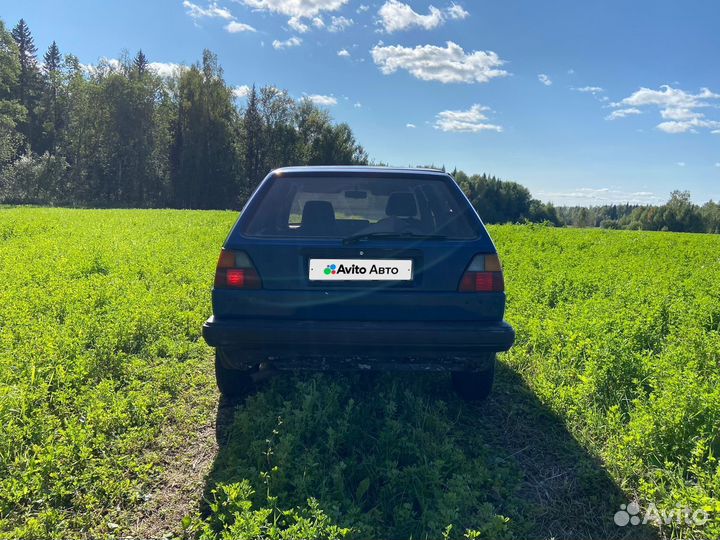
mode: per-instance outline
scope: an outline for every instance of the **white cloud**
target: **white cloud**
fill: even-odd
[[[119,71],[123,68],[120,60],[114,58],[110,58],[102,57],[99,62],[97,66],[100,69],[107,69],[111,71]]]
[[[252,8],[258,9],[286,15],[290,17],[302,17],[309,18],[314,17],[324,11],[331,12],[336,11],[346,4],[349,0],[240,0],[246,5]]]
[[[419,79],[429,81],[439,81],[443,83],[482,83],[487,82],[493,78],[506,76],[507,72],[498,68],[505,63],[492,51],[476,51],[466,54],[463,48],[449,40],[445,48],[432,45],[417,46],[413,48],[405,47],[399,45],[391,46],[376,45],[371,51],[372,58],[383,74],[391,74],[400,69],[407,70],[410,74]]]
[[[355,102],[353,105],[354,108],[362,108],[362,104],[359,102]]]
[[[385,32],[391,33],[397,31],[418,27],[430,30],[442,25],[448,18],[456,20],[464,19],[470,15],[462,6],[453,3],[443,11],[432,5],[428,6],[428,13],[423,15],[417,12],[409,5],[398,0],[387,0],[381,7],[378,12],[379,18],[378,22],[383,28]]]
[[[234,18],[232,14],[227,9],[219,7],[214,1],[205,8],[203,8],[193,3],[188,0],[184,0],[182,6],[187,9],[187,14],[194,19],[201,18],[220,18],[230,20]]]
[[[113,73],[120,72],[122,69],[122,63],[117,59],[113,58],[101,57],[97,64],[80,64],[80,67],[83,72],[90,76],[106,75]]]
[[[483,112],[491,110],[488,108],[475,103],[467,111],[448,110],[437,113],[434,125],[435,128],[445,132],[469,132],[476,133],[482,131],[491,131],[502,132],[502,127],[494,124],[486,123],[487,117]]]
[[[179,64],[173,63],[152,62],[148,64],[149,69],[161,77],[168,77],[172,76],[179,71],[185,67]]]
[[[610,204],[621,204],[625,203],[634,204],[655,204],[664,202],[664,198],[659,196],[652,192],[646,191],[638,191],[634,192],[608,188],[579,188],[566,192],[537,192],[536,196],[542,200],[549,201],[559,205],[580,206],[588,206]]]
[[[661,109],[660,113],[663,119],[683,121],[697,118],[701,118],[704,116],[700,113],[694,112],[690,109],[685,107],[678,107],[674,108]]]
[[[232,90],[232,93],[235,98],[240,99],[247,97],[251,90],[250,86],[246,85],[235,86]]]
[[[333,106],[337,105],[337,99],[334,97],[325,95],[316,94],[312,95],[307,95],[306,98],[316,105],[321,106]]]
[[[90,64],[80,64],[81,70],[88,75],[92,76],[103,75],[120,72],[124,69],[122,64],[119,59],[102,57],[96,65]],[[181,70],[187,68],[181,64],[166,62],[152,62],[148,64],[148,69],[157,75],[164,78],[173,76]]]
[[[720,121],[706,118],[706,114],[696,110],[713,106],[712,100],[720,99],[720,95],[713,92],[706,88],[702,88],[696,95],[664,84],[657,90],[642,87],[634,93],[618,102],[610,104],[614,107],[630,106],[634,108],[645,107],[658,107],[662,120],[666,120],[655,126],[663,132],[674,134],[693,132],[703,128],[713,130],[720,128]]]
[[[271,43],[274,49],[279,50],[295,47],[301,45],[302,39],[294,36],[284,41],[275,40]]]
[[[696,128],[720,128],[720,121],[693,118],[693,119],[681,121],[672,121],[662,122],[656,126],[659,129],[664,132],[672,134],[676,134],[690,132],[697,132]],[[711,131],[712,134],[720,133],[720,130],[716,131]]]
[[[224,28],[228,33],[251,32],[256,32],[256,29],[247,24],[237,21],[230,11],[225,8],[219,7],[216,2],[212,2],[205,8],[193,3],[188,0],[184,0],[183,5],[187,10],[187,14],[194,19],[205,18],[218,18],[230,21]]]
[[[600,93],[604,92],[604,89],[598,86],[586,86],[582,87],[575,87],[571,89],[578,92],[586,93],[589,93],[594,95]]]
[[[435,28],[444,22],[444,17],[441,11],[437,8],[431,5],[427,15],[422,15],[414,11],[411,6],[396,0],[387,0],[381,7],[378,13],[382,25],[385,31],[389,33],[400,30],[405,30],[412,27],[421,27],[427,30]]]
[[[247,24],[236,21],[232,21],[224,27],[226,31],[230,33],[249,32],[256,32],[255,28]]]
[[[647,105],[656,105],[660,107],[685,108],[691,108],[704,106],[708,105],[702,100],[720,98],[720,95],[713,93],[707,88],[702,88],[698,94],[691,94],[679,89],[675,89],[667,85],[663,85],[661,90],[653,90],[643,87],[628,97],[621,101],[625,104],[638,106]]]
[[[416,127],[416,125],[412,123],[407,123],[406,125],[406,129],[407,128],[415,129]]]
[[[677,166],[681,167],[685,167],[686,165],[686,163],[682,161],[676,162]]]
[[[346,58],[351,56],[349,52],[345,49],[340,49],[342,50],[337,51],[337,56]]]
[[[360,13],[368,11],[370,8],[368,5],[362,4],[357,8],[356,13]]]
[[[451,19],[460,20],[464,19],[469,16],[469,12],[465,10],[462,6],[453,3],[446,10],[447,14]]]
[[[552,85],[552,81],[546,74],[542,73],[538,75],[538,79],[543,85],[548,86]]]
[[[309,27],[301,21],[301,19],[297,17],[291,17],[288,22],[288,25],[294,30],[300,33],[304,33],[308,31]]]
[[[317,15],[317,16],[305,18],[301,16],[292,16],[288,21],[288,26],[293,30],[299,33],[307,33],[310,29],[310,25],[318,29],[322,29],[327,28],[327,30],[334,33],[343,31],[354,24],[353,19],[343,16],[332,16],[329,25],[326,26],[325,21],[321,15]]]
[[[614,111],[605,118],[608,120],[614,120],[619,118],[623,118],[632,115],[637,115],[641,114],[641,110],[636,108],[625,108],[623,109],[618,109]]]
[[[331,32],[340,32],[353,25],[354,21],[343,16],[335,17],[337,16],[332,16],[330,25],[327,29]]]

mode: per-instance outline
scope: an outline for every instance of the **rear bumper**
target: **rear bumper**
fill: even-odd
[[[227,357],[236,359],[237,364],[228,367],[244,367],[270,360],[277,368],[294,368],[325,369],[345,367],[349,369],[413,369],[464,369],[470,366],[483,369],[496,352],[506,351],[512,346],[515,336],[513,328],[505,322],[459,321],[428,322],[424,321],[328,321],[217,319],[210,317],[203,326],[203,335],[208,345],[235,350]]]

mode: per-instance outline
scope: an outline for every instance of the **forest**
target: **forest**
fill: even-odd
[[[40,55],[29,27],[22,18],[10,31],[0,19],[0,203],[76,207],[129,208],[238,209],[271,168],[294,165],[342,165],[385,164],[371,160],[347,123],[336,123],[327,111],[306,98],[296,99],[271,84],[251,88],[242,97],[225,80],[216,54],[206,49],[200,61],[161,76],[152,69],[150,60],[141,49],[133,56],[123,53],[118,61],[101,60],[97,65],[85,65],[71,53],[63,54],[55,41]],[[720,233],[720,206],[712,200],[701,207],[693,203],[688,192],[674,191],[664,206],[617,205],[593,207],[556,207],[533,198],[529,190],[516,182],[501,180],[489,174],[468,174],[457,169],[451,172],[486,223],[513,223],[536,222],[554,226]]]
[[[298,101],[271,85],[249,90],[244,107],[238,108],[232,88],[226,84],[216,55],[205,49],[201,61],[164,78],[150,70],[148,57],[141,51],[131,58],[125,54],[117,65],[103,60],[96,66],[85,66],[72,54],[63,55],[54,41],[39,61],[31,31],[22,19],[9,34],[0,21],[0,168],[0,198],[4,203],[105,207],[237,208],[270,169],[283,165],[318,164],[365,164],[368,158],[347,124],[334,124],[329,114],[306,99]]]

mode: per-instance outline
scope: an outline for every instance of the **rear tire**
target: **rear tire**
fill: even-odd
[[[477,372],[451,372],[453,390],[464,400],[476,402],[483,401],[490,395],[494,381],[495,367],[494,359],[491,368],[485,371]]]
[[[225,397],[235,399],[244,397],[251,393],[254,389],[255,385],[251,376],[258,368],[244,370],[227,368],[224,364],[223,357],[227,354],[223,349],[217,348],[215,356],[215,369],[217,386],[221,394]]]

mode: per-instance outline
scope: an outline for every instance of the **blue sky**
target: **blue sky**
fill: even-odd
[[[242,86],[271,84],[286,89],[293,97],[309,96],[328,107],[335,119],[348,122],[373,159],[396,165],[430,164],[493,174],[525,184],[537,198],[563,204],[600,204],[610,202],[664,202],[672,189],[689,189],[697,202],[720,198],[720,32],[720,3],[713,0],[677,1],[616,0],[607,2],[448,0],[229,0],[19,1],[0,0],[0,15],[10,27],[24,16],[42,53],[53,39],[64,53],[71,52],[87,64],[142,49],[160,70],[197,61],[205,47],[217,53],[228,83],[242,92]]]

